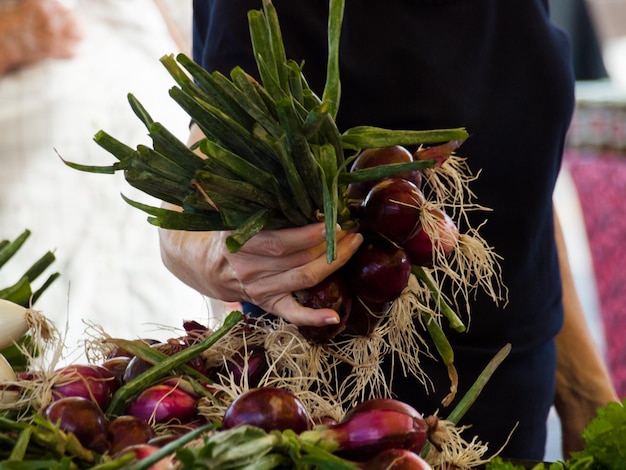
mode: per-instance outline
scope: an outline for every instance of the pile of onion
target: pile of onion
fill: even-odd
[[[298,442],[323,448],[361,468],[367,469],[396,468],[425,470],[431,468],[419,455],[425,447],[430,435],[437,429],[438,421],[435,417],[424,418],[417,410],[403,402],[392,399],[374,399],[363,402],[351,408],[341,421],[313,425],[301,402],[293,393],[274,387],[262,387],[247,391],[238,397],[226,411],[223,421],[223,429],[227,430],[246,425],[260,428],[267,432],[289,430],[296,433]],[[390,464],[393,459],[404,464],[395,466]]]

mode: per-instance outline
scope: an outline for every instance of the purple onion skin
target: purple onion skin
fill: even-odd
[[[131,358],[126,356],[119,356],[115,357],[112,357],[102,362],[101,365],[103,367],[113,374],[113,375],[120,384],[124,383],[124,374],[127,367],[131,360]]]
[[[56,372],[61,378],[52,386],[52,394],[56,399],[66,397],[80,397],[91,400],[95,403],[102,409],[106,408],[113,394],[121,384],[112,372],[102,366],[73,364],[60,368]]]
[[[205,338],[211,333],[210,329],[206,326],[199,323],[193,320],[187,320],[183,322],[183,327],[186,333],[185,337],[180,340],[189,345],[195,344]]]
[[[292,393],[286,390],[273,387],[259,387],[247,391],[235,398],[224,414],[222,425],[223,429],[230,429],[242,425],[249,425],[257,427],[269,432],[276,430],[282,431],[287,430],[293,430],[297,435],[311,428],[311,421],[302,402]]]
[[[300,326],[299,330],[304,337],[312,342],[320,344],[326,343],[344,330],[352,308],[352,296],[345,278],[345,273],[342,269],[333,273],[314,287],[298,291],[294,293],[296,300],[301,304],[307,307],[315,309],[324,308],[330,308],[334,310],[339,314],[340,322],[335,325],[328,325],[319,327],[313,326]]]
[[[406,414],[418,421],[420,420],[424,421],[422,424],[425,429],[429,429],[427,423],[423,419],[423,415],[410,405],[402,401],[390,398],[377,398],[364,401],[354,406],[345,414],[342,421],[350,420],[353,416],[362,413],[376,410],[395,411]]]
[[[127,407],[127,414],[143,419],[148,422],[154,422],[159,423],[174,420],[185,422],[194,418],[197,414],[196,399],[179,387],[172,386],[168,384],[159,384],[147,388],[138,395]]]
[[[359,248],[348,263],[347,268],[352,292],[366,302],[379,303],[391,302],[397,298],[408,284],[411,270],[411,262],[405,250],[385,240],[376,238],[365,241]]]
[[[236,383],[242,383],[242,378],[245,371],[246,372],[248,388],[255,388],[259,386],[261,380],[269,367],[265,353],[265,349],[261,346],[251,346],[247,348],[242,348],[233,355],[227,362],[226,368],[228,373],[232,375]],[[247,369],[245,367],[247,360]]]
[[[338,447],[334,452],[338,456],[355,461],[365,461],[388,449],[399,448],[418,453],[422,450],[428,438],[428,429],[423,420],[414,418],[405,413],[391,410],[372,410],[367,412],[357,413],[349,419],[342,421],[336,425],[312,431],[310,435],[302,435],[302,439],[321,439],[328,443],[332,443]]]
[[[351,167],[351,171],[362,169],[371,168],[382,165],[402,163],[408,163],[413,161],[413,157],[407,149],[401,146],[390,146],[392,147],[373,148],[362,151],[354,161]],[[370,190],[379,180],[373,181],[353,183],[349,184],[347,188],[346,195],[349,199],[356,200],[360,200],[364,199]],[[413,171],[397,175],[398,178],[406,179],[414,183],[417,187],[421,187],[422,175],[421,171]]]
[[[462,140],[453,140],[446,143],[430,147],[422,148],[413,153],[413,158],[415,161],[422,160],[435,160],[435,167],[438,168],[450,157],[455,150],[461,146],[464,141]]]
[[[43,412],[44,417],[54,424],[58,424],[61,430],[73,433],[82,445],[86,448],[98,453],[104,453],[108,451],[109,445],[107,438],[107,430],[108,422],[105,416],[99,407],[95,403],[88,399],[80,397],[65,397],[51,403]]]
[[[434,251],[437,250],[445,256],[449,256],[456,247],[459,237],[459,233],[456,225],[449,215],[439,208],[434,207],[428,209],[437,219],[437,223],[439,227],[439,239],[434,242],[425,231],[421,229],[404,243],[404,247],[410,257],[412,264],[429,267],[433,265],[434,257]]]
[[[388,178],[374,185],[363,202],[360,209],[360,223],[363,230],[378,234],[383,238],[387,239],[400,246],[421,229],[420,215],[425,199],[422,193],[416,185],[407,180],[399,178]]]
[[[109,422],[107,429],[107,438],[109,442],[111,455],[117,455],[130,445],[144,444],[148,443],[154,436],[154,431],[147,421],[140,418],[128,415],[123,415],[115,418]]]
[[[138,376],[152,367],[151,363],[140,358],[134,355],[128,362],[127,366],[124,371],[122,378],[123,383],[128,383],[133,380]]]
[[[403,449],[388,449],[373,457],[369,460],[360,464],[359,467],[363,470],[432,470],[432,468],[427,462],[414,452]]]
[[[356,335],[365,336],[369,336],[381,322],[385,314],[391,306],[393,302],[368,302],[355,295],[352,305],[350,314],[346,323],[346,331]]]

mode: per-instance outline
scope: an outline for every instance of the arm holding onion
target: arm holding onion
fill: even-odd
[[[582,450],[584,442],[581,436],[584,427],[596,414],[598,408],[618,399],[603,359],[587,327],[583,310],[576,292],[561,228],[555,211],[555,229],[563,287],[564,323],[560,333],[556,336],[557,352],[556,390],[555,406],[561,421],[563,454],[567,457],[572,452]]]
[[[279,230],[265,230],[254,236],[236,253],[229,253],[225,242],[228,232],[193,232],[159,229],[162,259],[169,270],[187,284],[203,294],[227,302],[249,302],[296,325],[322,326],[339,323],[338,313],[331,309],[313,309],[304,307],[295,300],[291,292],[314,286],[347,262],[362,242],[362,235],[341,230],[337,235],[337,259],[331,264],[326,263],[326,253],[324,223],[318,223],[302,227]],[[203,137],[196,125],[191,127],[190,144]]]

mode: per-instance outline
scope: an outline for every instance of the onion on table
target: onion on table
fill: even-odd
[[[411,451],[404,449],[389,449],[382,452],[360,466],[364,470],[379,470],[383,469],[388,470],[430,470],[431,466],[421,457],[417,454]]]
[[[109,443],[109,451],[112,455],[116,455],[128,447],[135,445],[148,444],[151,439],[155,437],[155,432],[152,426],[145,420],[134,416],[126,415],[121,415],[110,420],[107,426],[107,439]]]
[[[297,433],[310,429],[311,425],[311,420],[302,402],[292,393],[283,389],[272,387],[262,387],[249,390],[238,396],[230,405],[225,412],[222,423],[223,429],[230,429],[244,424],[256,426],[268,432],[275,430],[291,430]]]
[[[0,417],[0,428],[13,447],[23,449],[19,459],[13,451],[13,458],[27,462],[39,453],[70,459],[80,468],[103,464],[108,468],[124,468],[130,464],[144,469],[158,464],[162,468],[205,468],[215,470],[254,468],[289,468],[301,465],[348,470],[385,468],[414,469],[428,468],[419,454],[424,452],[429,441],[438,446],[443,443],[441,421],[435,417],[424,417],[410,405],[393,399],[366,400],[350,408],[340,420],[316,420],[298,396],[305,391],[295,392],[271,386],[256,387],[240,393],[229,402],[226,395],[217,396],[209,390],[228,390],[229,382],[214,382],[187,365],[192,358],[209,358],[208,351],[213,348],[221,349],[231,339],[227,336],[235,327],[247,329],[240,312],[232,312],[219,329],[206,331],[203,337],[196,336],[194,343],[169,355],[158,352],[145,342],[104,337],[102,341],[137,357],[149,358],[155,362],[131,381],[120,385],[112,372],[103,373],[97,364],[73,365],[58,369],[50,376],[53,387],[60,383],[50,403],[37,410],[43,397],[34,397],[30,404],[35,419],[12,421]],[[202,400],[227,401],[220,416],[209,417],[201,413]],[[116,383],[105,410],[101,409],[102,386]],[[36,388],[27,386],[27,381],[46,381],[45,374],[33,374],[21,381],[25,393]],[[103,364],[111,358],[103,350]],[[389,455],[395,456],[394,465],[390,467]]]
[[[34,283],[55,260],[55,255],[50,250],[33,263],[16,282],[0,290],[0,408],[13,406],[20,398],[19,388],[15,385],[23,374],[30,358],[45,354],[48,349],[56,347],[55,337],[56,329],[53,323],[37,310],[32,307],[51,284],[59,277],[59,273],[53,273],[36,289]],[[32,233],[26,228],[14,239],[0,239],[0,268],[12,259],[22,248]]]
[[[93,364],[70,364],[55,371],[54,376],[54,382],[52,386],[52,394],[55,399],[71,396],[72,397],[81,397],[94,401],[103,411],[107,407],[113,394],[121,384],[111,371],[102,366]]]
[[[108,451],[107,430],[108,420],[96,402],[89,399],[77,396],[68,396],[53,402],[44,410],[44,417],[52,423],[59,426],[60,429],[68,433],[75,435],[84,447],[95,452],[104,453]]]

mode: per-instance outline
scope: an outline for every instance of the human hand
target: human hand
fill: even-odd
[[[51,58],[58,59],[72,58],[76,53],[77,47],[82,37],[82,33],[79,20],[75,13],[65,7],[56,0],[26,0],[4,8],[0,15],[0,73]]]
[[[580,356],[576,355],[569,349],[564,354],[563,337],[559,336],[556,344],[561,346],[556,376],[556,391],[554,404],[561,423],[561,439],[563,456],[568,459],[573,452],[582,451],[585,443],[582,434],[589,421],[597,416],[598,409],[604,407],[611,402],[620,402],[609,375],[601,360],[597,355],[597,351],[587,351],[583,340],[577,346],[585,352]]]
[[[597,416],[597,410],[606,406],[609,402],[614,401],[619,402],[618,398],[609,391],[605,399],[598,399],[587,397],[579,396],[566,403],[557,401],[557,409],[561,425],[561,434],[562,452],[565,459],[570,458],[573,452],[578,452],[583,450],[585,443],[582,434],[589,421]]]
[[[597,410],[613,401],[619,401],[607,366],[594,338],[592,337],[582,305],[577,294],[566,245],[558,215],[554,211],[555,235],[558,251],[562,282],[564,315],[562,327],[556,337],[557,356],[555,406],[561,422],[563,457],[568,458],[573,452],[582,450],[584,443],[582,432],[589,421],[597,415]]]
[[[225,301],[243,301],[250,302],[269,312],[297,325],[322,326],[337,323],[339,318],[336,312],[330,309],[310,309],[299,304],[291,294],[296,291],[314,286],[346,263],[362,242],[362,235],[341,230],[337,234],[337,258],[332,264],[327,264],[324,224],[312,224],[303,227],[262,231],[249,240],[237,253],[231,253],[227,250],[225,241],[230,232],[187,232],[160,230],[163,261],[168,268],[182,280],[204,294]]]

